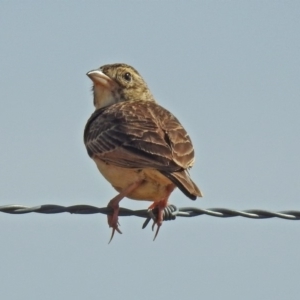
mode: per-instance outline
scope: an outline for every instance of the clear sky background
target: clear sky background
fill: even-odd
[[[31,206],[46,204],[74,205],[87,204],[104,207],[116,193],[98,172],[94,162],[88,157],[83,142],[83,130],[87,119],[93,111],[91,83],[85,72],[107,63],[122,62],[133,65],[144,77],[159,103],[177,116],[190,134],[196,151],[196,163],[190,174],[206,196],[193,202],[176,190],[170,200],[179,207],[190,206],[205,208],[220,207],[236,209],[300,210],[300,1],[27,1],[0,1],[0,204],[19,204]],[[211,217],[179,218],[175,221],[164,223],[155,242],[150,226],[142,231],[143,218],[125,217],[120,219],[123,235],[117,234],[111,244],[107,245],[111,232],[107,225],[105,215],[36,214],[12,215],[0,213],[0,277],[1,299],[15,300],[66,299],[175,299],[299,299],[300,253],[300,222],[276,219],[255,220],[238,217],[225,219]],[[149,202],[137,202],[125,199],[120,206],[135,209],[148,208]]]

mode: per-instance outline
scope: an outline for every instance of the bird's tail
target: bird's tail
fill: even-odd
[[[161,173],[171,180],[186,196],[195,201],[197,197],[202,197],[203,195],[199,188],[197,186],[192,180],[189,175],[186,171],[182,171],[169,173],[170,172],[161,171]]]

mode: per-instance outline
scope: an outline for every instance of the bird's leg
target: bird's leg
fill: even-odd
[[[168,199],[173,190],[174,190],[175,186],[172,184],[166,188],[166,195],[163,199],[158,202],[154,202],[149,208],[149,209],[153,209],[157,208],[158,211],[156,220],[154,222],[152,226],[152,230],[154,230],[155,225],[157,225],[157,228],[153,241],[155,240],[158,234],[160,228],[163,222],[164,210],[168,205]]]
[[[133,183],[123,190],[116,196],[112,199],[110,201],[107,206],[113,209],[113,211],[112,215],[107,216],[109,227],[112,228],[112,234],[110,239],[109,244],[113,238],[115,231],[116,231],[121,234],[123,234],[122,233],[118,227],[118,220],[119,206],[119,202],[125,197],[138,187],[144,181],[142,180]]]

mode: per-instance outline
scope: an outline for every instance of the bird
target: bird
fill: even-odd
[[[115,197],[110,200],[107,206],[112,209],[112,214],[108,216],[108,224],[112,231],[109,244],[113,238],[115,232],[122,233],[119,227],[118,217],[120,201],[125,197],[135,200],[152,201],[149,209],[157,209],[158,213],[153,225],[158,226],[154,238],[155,239],[163,222],[163,212],[168,203],[169,196],[177,186],[183,194],[192,200],[203,196],[202,192],[192,180],[189,174],[189,169],[193,166],[195,159],[194,149],[190,137],[187,132],[175,116],[157,103],[146,82],[137,70],[131,66],[123,63],[105,64],[97,69],[91,70],[86,75],[92,80],[93,101],[95,110],[88,120],[84,130],[84,142],[88,154],[95,162],[99,171],[118,193]]]

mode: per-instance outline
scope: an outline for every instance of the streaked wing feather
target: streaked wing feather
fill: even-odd
[[[86,126],[84,136],[84,141],[88,152],[91,157],[98,157],[108,162],[121,167],[142,168],[154,168],[165,171],[172,172],[187,168],[193,165],[194,157],[194,153],[191,141],[187,133],[177,119],[169,112],[154,102],[136,101],[129,101],[115,104],[105,108],[96,111],[89,120]]]

